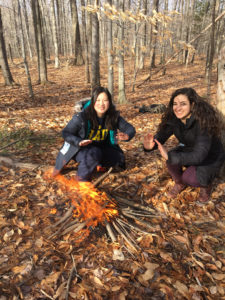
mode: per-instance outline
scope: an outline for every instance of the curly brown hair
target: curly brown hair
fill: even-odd
[[[181,94],[186,96],[191,104],[194,103],[192,111],[192,114],[198,122],[200,127],[202,131],[207,131],[209,135],[213,136],[214,135],[219,136],[221,132],[221,124],[219,116],[217,110],[202,97],[198,95],[196,91],[192,88],[181,88],[174,91],[170,99],[170,101],[166,110],[162,117],[161,122],[158,129],[163,130],[169,120],[176,118],[176,117],[173,111],[173,105],[175,97]]]

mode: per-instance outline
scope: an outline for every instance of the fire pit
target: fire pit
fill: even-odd
[[[118,238],[118,236],[122,237],[134,251],[140,250],[137,240],[140,234],[146,234],[153,233],[158,230],[150,224],[150,219],[161,216],[156,210],[133,201],[126,199],[115,193],[107,193],[96,188],[97,185],[107,176],[108,176],[112,169],[111,169],[93,184],[89,182],[79,182],[74,179],[68,179],[62,175],[58,175],[54,178],[66,192],[70,200],[69,206],[67,212],[57,221],[50,227],[55,231],[50,235],[50,239],[70,233],[73,235],[77,243],[79,243],[89,236],[91,230],[101,224],[104,226],[112,242],[115,242]]]

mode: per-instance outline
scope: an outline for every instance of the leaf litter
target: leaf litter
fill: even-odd
[[[100,185],[99,189],[107,192],[114,191],[122,197],[141,205],[154,209],[161,217],[153,217],[148,223],[149,227],[138,234],[136,241],[140,250],[134,251],[120,235],[113,243],[101,224],[92,230],[87,238],[78,243],[72,232],[49,240],[49,236],[53,233],[52,225],[60,219],[68,209],[69,197],[57,182],[44,180],[44,172],[54,163],[57,152],[62,143],[60,132],[72,116],[74,102],[90,95],[90,87],[82,81],[76,82],[72,76],[73,68],[83,67],[71,67],[67,69],[56,70],[49,65],[49,76],[55,83],[44,88],[34,85],[36,97],[32,102],[20,87],[2,88],[0,94],[1,103],[0,122],[1,128],[7,128],[9,134],[18,129],[29,128],[30,132],[37,132],[52,141],[48,143],[40,141],[27,145],[27,151],[14,145],[8,147],[6,155],[24,162],[37,164],[37,168],[29,170],[1,164],[0,169],[1,206],[0,211],[0,299],[67,299],[145,299],[225,299],[225,247],[224,243],[225,231],[225,183],[217,178],[211,201],[201,208],[195,203],[199,193],[198,189],[188,188],[175,199],[168,201],[167,190],[173,184],[167,171],[165,164],[157,152],[149,154],[144,153],[142,149],[142,137],[148,130],[155,131],[160,121],[161,114],[139,114],[138,106],[161,102],[166,104],[174,87],[174,79],[178,82],[182,76],[183,83],[190,85],[203,95],[206,89],[203,81],[194,79],[195,70],[201,70],[201,60],[183,73],[184,66],[174,64],[168,67],[167,75],[161,76],[132,93],[128,91],[129,104],[117,105],[122,115],[136,127],[138,133],[130,143],[120,145],[126,153],[127,170],[110,174]],[[64,176],[70,179],[76,172],[76,164],[71,164],[75,169]],[[216,80],[214,73],[212,96],[215,98]],[[176,141],[172,139],[166,143],[168,148],[173,147]],[[25,74],[21,73],[22,85],[26,82]],[[63,72],[63,82],[57,74]],[[102,83],[106,84],[107,80],[104,74]]]

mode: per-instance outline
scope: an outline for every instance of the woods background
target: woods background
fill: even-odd
[[[6,0],[0,2],[0,62],[5,82],[8,86],[17,80],[10,73],[8,62],[12,63],[19,58],[23,58],[28,80],[30,97],[33,95],[29,73],[29,61],[37,60],[37,70],[40,84],[48,81],[47,63],[54,59],[55,68],[59,68],[62,61],[66,60],[67,64],[81,65],[85,63],[86,80],[93,87],[100,84],[101,74],[99,61],[107,57],[108,75],[108,88],[113,93],[114,87],[118,85],[118,102],[122,103],[127,101],[126,96],[124,66],[124,58],[128,64],[133,64],[133,73],[129,87],[134,91],[139,72],[147,65],[149,75],[147,79],[151,79],[156,64],[160,64],[164,73],[166,72],[166,65],[174,58],[182,64],[194,64],[196,55],[205,57],[205,73],[208,86],[208,96],[210,92],[210,85],[213,60],[221,50],[224,42],[224,1],[215,0],[211,1],[187,0],[154,0],[150,1],[144,0],[133,1],[65,0]],[[118,79],[115,83],[114,72],[118,72]]]

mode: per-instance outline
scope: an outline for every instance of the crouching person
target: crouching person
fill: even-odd
[[[58,154],[53,175],[57,175],[68,162],[72,159],[79,163],[77,174],[77,179],[80,181],[91,181],[93,172],[94,172],[97,166],[111,167],[118,166],[125,169],[125,156],[118,144],[119,141],[129,141],[135,136],[135,128],[123,118],[119,114],[112,102],[112,98],[110,92],[105,87],[97,87],[94,91],[89,105],[80,112],[74,115],[62,132],[62,135],[65,141]]]
[[[168,197],[175,197],[188,186],[200,187],[200,192],[198,202],[203,204],[208,202],[212,188],[212,184],[214,179],[218,173],[225,159],[225,153],[220,138],[220,122],[217,113],[211,105],[198,95],[194,89],[190,88],[182,88],[175,91],[172,95],[166,111],[162,117],[158,132],[154,137],[149,133],[144,138],[144,147],[145,151],[150,151],[158,148],[162,156],[166,161],[169,172],[176,184],[168,191]],[[168,152],[163,145],[169,137],[174,134],[180,144],[174,149]]]

